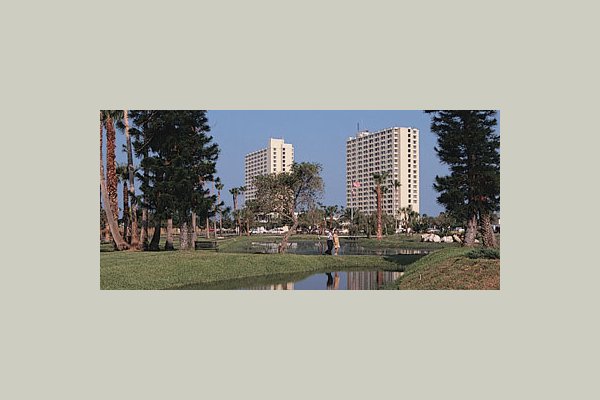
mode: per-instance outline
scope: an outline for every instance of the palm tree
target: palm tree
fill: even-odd
[[[129,132],[128,110],[123,110],[124,126],[124,133],[126,138],[127,154],[127,166],[129,182],[129,191],[131,203],[131,248],[138,248],[140,244],[140,239],[138,233],[137,206],[135,199],[135,186],[134,181],[135,169],[133,163],[133,152],[131,138]]]
[[[240,188],[236,187],[233,188],[229,190],[229,191],[233,198],[234,215],[238,216],[237,217],[237,225],[239,233],[241,236],[240,218],[237,212],[238,200],[238,196],[240,193]]]
[[[221,199],[220,197],[221,191],[224,187],[219,177],[216,180],[215,186],[217,190],[218,197],[217,204],[221,204]],[[222,234],[222,209],[219,209],[219,230]]]
[[[246,191],[246,187],[244,186],[240,186],[242,187],[235,187],[229,190],[233,197],[234,210],[234,214],[235,214],[237,218],[238,234],[240,237],[242,233],[241,219],[241,215],[238,211],[238,196]]]
[[[409,207],[404,207],[399,210],[400,211],[401,219],[403,222],[403,226],[405,230],[406,235],[408,235],[408,228],[411,222],[412,222],[418,217],[418,213],[412,209],[412,205],[407,206]]]
[[[118,225],[116,220],[109,200],[108,191],[104,174],[104,169],[102,152],[103,142],[103,119],[102,112],[100,112],[100,186],[102,198],[102,201],[106,216],[113,239],[117,250],[129,249],[129,245],[124,241],[118,229]]]
[[[388,176],[388,172],[384,172],[380,173],[373,173],[373,179],[376,186],[375,190],[377,197],[377,239],[382,241],[382,194],[384,190],[383,186],[386,181]]]
[[[122,184],[123,211],[123,235],[126,241],[131,244],[131,230],[129,224],[131,218],[129,204],[129,198],[128,183],[129,175],[128,166],[123,164],[117,164],[116,170],[118,179]],[[132,243],[131,247],[135,247]]]
[[[394,199],[398,198],[397,197],[397,190],[402,186],[400,182],[396,179],[395,179],[393,183]],[[396,212],[394,212],[394,218],[396,222],[395,229],[397,229],[397,222],[398,220]],[[397,208],[396,204],[393,205],[393,210],[396,210]],[[398,205],[401,206],[401,205],[402,204]]]
[[[122,111],[116,110],[101,110],[101,119],[104,124],[106,132],[106,183],[110,204],[114,219],[118,221],[118,192],[117,194],[118,179],[116,171],[116,136],[115,121],[122,119]]]

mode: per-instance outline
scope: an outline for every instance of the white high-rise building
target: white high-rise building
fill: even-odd
[[[347,186],[347,206],[368,213],[376,212],[376,195],[373,174],[388,172],[388,176],[386,184],[387,192],[382,195],[382,210],[399,218],[399,208],[411,206],[414,211],[419,212],[420,197],[419,192],[419,130],[411,127],[393,127],[376,132],[363,131],[347,140],[346,166]],[[401,185],[396,188],[393,183],[397,180]]]
[[[255,198],[255,189],[252,184],[252,180],[255,176],[272,173],[289,172],[294,160],[294,150],[292,145],[288,143],[284,143],[284,139],[278,139],[270,138],[267,148],[255,151],[245,156],[245,181],[246,191],[244,195],[246,200],[251,200]]]

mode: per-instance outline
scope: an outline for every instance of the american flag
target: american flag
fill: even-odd
[[[357,181],[352,183],[353,188],[352,189],[352,195],[354,196],[356,193],[356,188],[360,187],[361,186],[360,182]]]

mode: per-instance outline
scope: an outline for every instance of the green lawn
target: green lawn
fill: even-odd
[[[387,257],[375,256],[324,256],[320,255],[238,254],[219,253],[199,251],[172,251],[168,252],[101,252],[100,257],[100,289],[173,289],[198,287],[236,279],[252,279],[270,277],[283,274],[299,274],[358,269],[370,269],[403,270],[405,266],[400,264],[400,257],[404,262],[417,260],[418,256]]]
[[[402,235],[384,236],[382,240],[378,241],[375,237],[368,238],[360,238],[356,241],[351,241],[367,249],[391,248],[432,249],[438,249],[450,247],[459,247],[458,243],[442,243],[420,242],[420,235],[416,234],[411,236]],[[231,253],[245,253],[249,251],[252,242],[271,243],[279,243],[282,239],[282,235],[252,235],[250,236],[235,236],[224,239],[219,239],[219,251]],[[289,242],[308,242],[320,241],[325,245],[327,237],[315,235],[292,235]],[[112,245],[108,244],[101,244],[101,252],[108,252],[113,251]],[[179,242],[178,235],[174,235],[174,247],[178,250]],[[165,236],[161,235],[160,248],[164,248]],[[351,242],[344,238],[340,239],[341,244]],[[197,240],[207,240],[204,236],[199,235]]]
[[[500,259],[470,259],[465,255],[473,249],[460,247],[454,247],[436,251],[421,258],[406,268],[404,275],[398,280],[392,284],[387,285],[385,289],[406,289],[411,290],[427,289],[450,290],[477,290],[500,289]]]
[[[314,273],[358,269],[381,269],[402,271],[406,270],[404,276],[394,283],[387,285],[386,289],[500,289],[500,260],[470,259],[465,255],[470,249],[453,244],[421,243],[419,235],[386,237],[381,242],[374,239],[360,239],[358,244],[366,248],[424,248],[436,250],[424,257],[412,256],[343,256],[337,257],[317,255],[271,254],[240,254],[248,250],[252,242],[279,242],[282,236],[252,235],[219,240],[219,252],[199,251],[115,252],[110,244],[101,244],[100,265],[100,285],[102,289],[157,289],[208,288],[223,289],[239,287],[242,280],[247,287],[265,284],[285,274],[287,278],[294,277],[298,280]],[[291,242],[318,240],[317,235],[293,235]],[[178,248],[178,238],[175,236],[174,245]],[[164,245],[164,236],[161,240],[161,249]]]

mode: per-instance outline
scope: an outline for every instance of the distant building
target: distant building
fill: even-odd
[[[294,160],[294,150],[292,145],[288,143],[284,143],[284,139],[278,139],[270,138],[267,148],[255,151],[245,156],[245,185],[247,190],[244,195],[246,200],[250,200],[255,199],[256,191],[252,183],[254,176],[272,173],[289,172]]]
[[[411,127],[393,127],[376,132],[363,131],[358,133],[355,137],[348,138],[346,146],[346,156],[347,206],[368,213],[376,212],[376,196],[374,189],[373,173],[389,172],[386,184],[387,192],[382,195],[382,208],[385,213],[392,215],[399,216],[398,209],[411,206],[414,211],[419,212],[420,199],[419,194],[419,142],[419,130]],[[399,188],[394,187],[395,179],[401,184]]]

